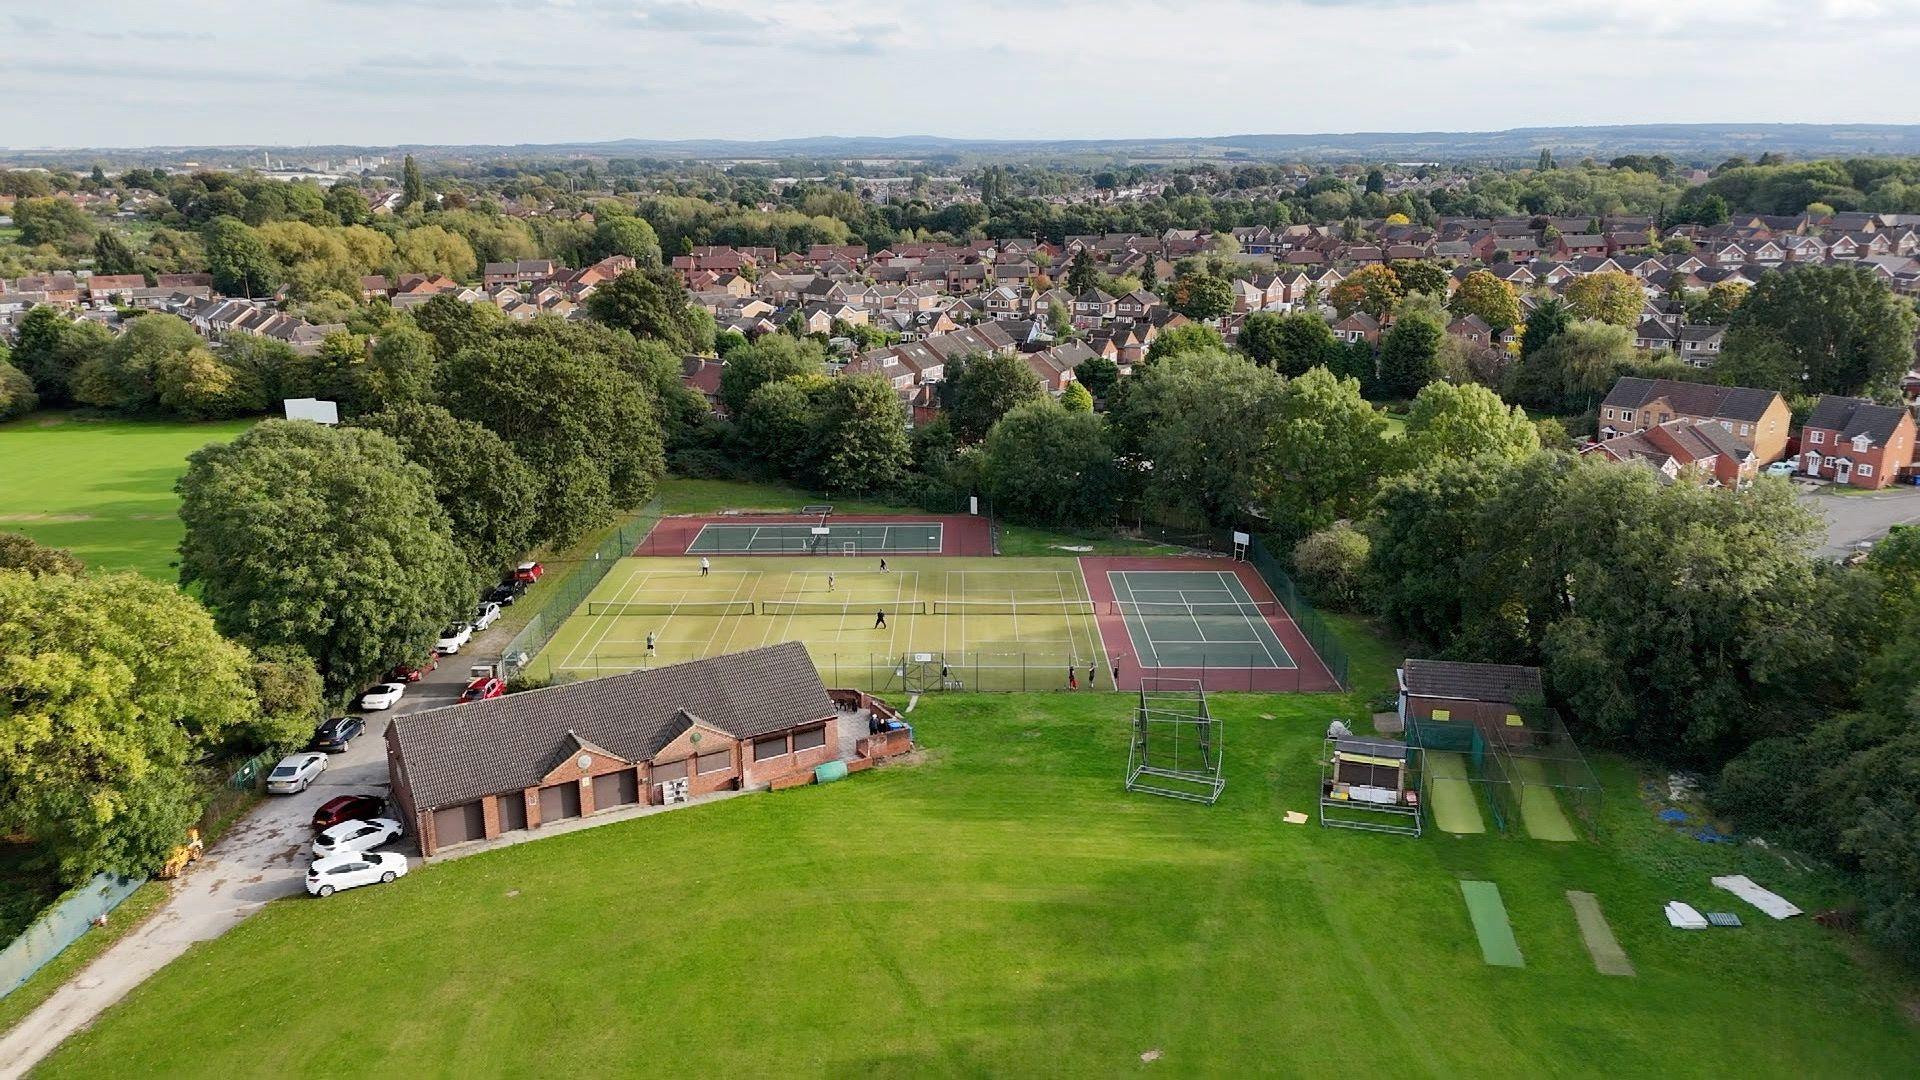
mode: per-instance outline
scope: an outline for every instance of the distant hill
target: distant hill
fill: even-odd
[[[324,146],[176,146],[128,148],[0,149],[0,164],[87,167],[98,161],[123,165],[198,162],[241,166],[264,150],[294,160],[372,153],[414,153],[425,159],[471,160],[640,157],[692,160],[789,159],[1094,159],[1124,161],[1232,160],[1253,161],[1443,161],[1526,162],[1548,147],[1563,163],[1589,156],[1604,159],[1628,153],[1664,153],[1679,160],[1715,163],[1734,153],[1755,156],[1770,151],[1799,157],[1920,154],[1920,124],[1647,124],[1635,125],[1538,127],[1486,132],[1370,132],[1108,139],[997,140],[930,136],[818,136],[773,140],[668,140],[636,138],[586,143],[474,145]]]

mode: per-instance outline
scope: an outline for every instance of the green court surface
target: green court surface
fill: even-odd
[[[1491,882],[1462,880],[1460,886],[1486,963],[1493,966],[1524,967],[1525,963],[1515,938],[1497,886]]]
[[[1297,666],[1266,620],[1280,612],[1276,603],[1256,601],[1233,573],[1225,571],[1116,570],[1108,572],[1109,583],[1136,656],[1147,668],[1293,668]]]
[[[807,523],[711,523],[703,525],[686,549],[689,554],[737,554],[828,553],[885,554],[900,553],[937,554],[942,550],[943,526],[939,521],[898,524],[866,523],[840,523],[829,521],[824,526]]]
[[[1574,910],[1583,941],[1589,952],[1596,970],[1604,974],[1626,977],[1636,976],[1634,967],[1615,937],[1594,894],[1582,891],[1568,890],[1566,896]]]
[[[527,669],[532,676],[568,681],[675,663],[793,640],[804,642],[829,685],[884,691],[943,684],[952,689],[1034,690],[1065,687],[1070,663],[1083,686],[1092,666],[1096,688],[1110,683],[1108,651],[1102,644],[1077,559],[1038,558],[890,557],[884,572],[877,558],[823,560],[815,557],[711,559],[711,572],[703,577],[696,557],[622,559]]]
[[[1579,839],[1549,781],[1541,761],[1515,756],[1509,765],[1518,796],[1521,816],[1528,833],[1535,839],[1559,842],[1572,842]]]
[[[1436,826],[1443,831],[1458,834],[1477,834],[1485,832],[1485,826],[1464,757],[1460,753],[1430,750],[1423,752],[1428,784],[1428,806]]]

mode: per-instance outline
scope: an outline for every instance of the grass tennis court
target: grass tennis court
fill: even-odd
[[[874,690],[898,690],[911,680],[937,680],[950,689],[1051,689],[1064,686],[1070,662],[1084,686],[1091,665],[1096,688],[1110,685],[1109,661],[1076,559],[893,557],[882,572],[878,558],[840,559],[802,557],[713,559],[710,574],[701,575],[698,557],[623,559],[560,630],[530,668],[531,674],[566,681],[691,660],[791,640],[805,642],[829,684]]]
[[[1236,575],[1226,570],[1108,570],[1110,585],[1123,617],[1132,650],[1146,668],[1292,668],[1297,665],[1266,620],[1280,612],[1277,603],[1256,601]]]
[[[792,523],[710,523],[702,525],[686,550],[690,554],[879,554],[938,554],[943,548],[943,525],[939,522],[910,522],[901,524],[837,523],[829,519],[824,524]]]

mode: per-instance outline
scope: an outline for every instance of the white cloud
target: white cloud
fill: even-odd
[[[0,15],[0,35],[9,39],[0,85],[9,107],[0,138],[11,145],[152,145],[222,143],[549,142],[630,137],[689,138],[923,133],[979,137],[1083,137],[1373,130],[1487,129],[1544,124],[1706,121],[1909,122],[1920,73],[1910,59],[1920,36],[1920,0],[1231,0],[955,0],[904,5],[895,0],[372,0],[236,5],[207,0],[100,0],[86,20]]]

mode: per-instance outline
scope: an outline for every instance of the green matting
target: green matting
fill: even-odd
[[[1486,963],[1494,966],[1525,967],[1524,962],[1497,887],[1491,882],[1462,880],[1460,884]]]
[[[1478,834],[1486,831],[1463,755],[1454,752],[1426,750],[1423,763],[1427,771],[1429,806],[1436,826],[1443,831],[1458,834]]]
[[[1604,974],[1634,978],[1636,970],[1615,937],[1600,907],[1596,896],[1587,892],[1568,890],[1565,894],[1575,912],[1583,940],[1591,956],[1595,969]]]
[[[1558,842],[1573,842],[1579,838],[1567,817],[1547,778],[1541,761],[1524,758],[1516,758],[1511,761],[1511,769],[1518,789],[1521,816],[1528,834],[1535,839]]]

